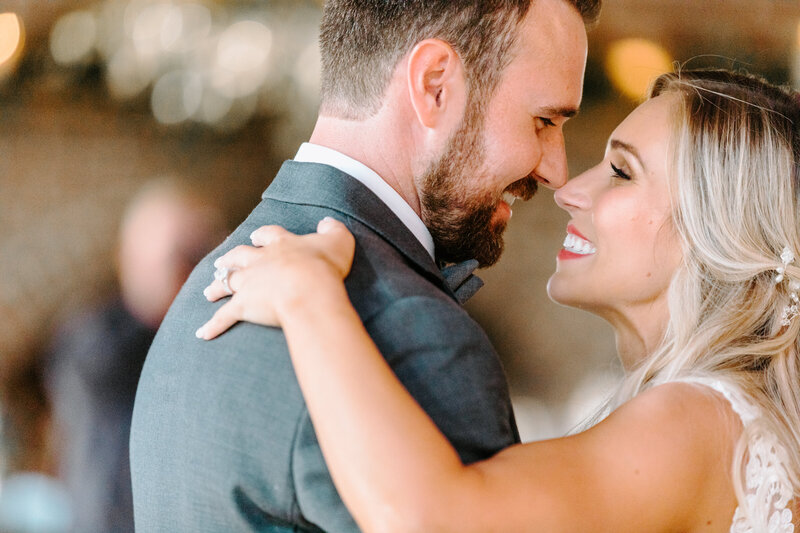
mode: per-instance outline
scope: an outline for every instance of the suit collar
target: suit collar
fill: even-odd
[[[400,194],[373,170],[361,162],[329,147],[306,142],[301,145],[293,160],[297,162],[319,163],[331,166],[356,179],[376,195],[403,223],[426,249],[431,257],[435,257],[435,252],[433,238],[417,212],[412,208]]]
[[[322,164],[297,162],[289,160],[284,163],[273,181],[261,197],[292,204],[311,205],[332,209],[357,220],[371,229],[387,241],[448,293],[452,298],[457,299],[445,282],[439,269],[421,243],[392,211],[369,189],[352,177],[330,166]]]

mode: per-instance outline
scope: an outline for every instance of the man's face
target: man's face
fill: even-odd
[[[529,200],[535,192],[538,183],[556,189],[567,181],[567,167],[562,128],[565,121],[576,112],[581,100],[587,45],[585,27],[578,11],[562,0],[537,0],[521,25],[513,59],[503,72],[500,82],[487,102],[472,94],[461,125],[452,137],[440,158],[432,164],[418,180],[422,218],[433,236],[438,258],[451,263],[474,258],[483,266],[493,265],[499,258],[503,249],[502,235],[511,216],[510,204],[514,197]]]

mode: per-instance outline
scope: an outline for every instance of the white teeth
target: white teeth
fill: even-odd
[[[590,242],[571,233],[568,233],[564,241],[563,246],[564,249],[575,254],[586,255],[592,254],[596,252],[596,248]]]
[[[510,206],[512,206],[517,197],[511,193],[509,192],[504,192],[503,195],[503,200]]]

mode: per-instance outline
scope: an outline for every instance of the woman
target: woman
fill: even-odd
[[[620,124],[611,136],[603,162],[574,179],[555,193],[556,201],[572,218],[547,291],[554,301],[592,311],[611,323],[627,374],[604,419],[587,430],[565,438],[514,446],[483,462],[465,466],[441,434],[394,377],[349,304],[342,282],[348,271],[354,244],[344,226],[330,219],[320,222],[319,233],[297,238],[276,227],[261,228],[252,237],[258,248],[242,247],[229,252],[217,265],[237,270],[228,280],[236,294],[197,334],[209,340],[239,319],[284,327],[295,368],[334,481],[359,525],[366,531],[681,531],[792,532],[798,515],[795,497],[800,487],[800,361],[798,357],[800,266],[793,256],[800,251],[798,210],[800,179],[800,103],[797,96],[745,75],[719,71],[697,71],[660,77],[649,99]],[[225,296],[225,290],[217,280],[205,292],[211,301]]]

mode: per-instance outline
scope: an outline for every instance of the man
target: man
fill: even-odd
[[[135,518],[140,531],[358,531],[331,482],[293,373],[281,331],[242,323],[209,344],[194,338],[195,329],[210,317],[217,306],[207,303],[201,293],[214,272],[213,260],[233,246],[249,242],[249,234],[260,225],[279,224],[296,233],[309,233],[325,215],[343,220],[356,237],[357,249],[347,286],[353,304],[393,370],[468,463],[486,458],[517,440],[505,379],[498,359],[486,336],[458,305],[481,284],[465,267],[450,267],[447,281],[436,265],[474,259],[473,264],[492,265],[499,257],[513,197],[531,198],[538,183],[557,189],[568,177],[561,127],[580,105],[587,44],[584,23],[596,18],[600,0],[473,1],[327,0],[321,30],[323,86],[320,116],[311,138],[280,171],[249,218],[195,270],[169,312],[149,354],[137,394],[131,444]]]

